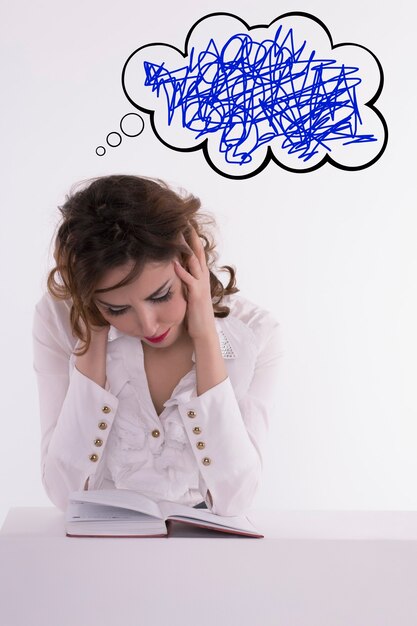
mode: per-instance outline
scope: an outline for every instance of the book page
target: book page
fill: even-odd
[[[197,520],[209,526],[223,527],[253,533],[257,532],[249,520],[244,516],[227,516],[229,517],[220,516],[204,509],[196,509],[182,504],[165,501],[159,503],[159,507],[166,520],[169,519]]]
[[[106,490],[96,490],[72,492],[69,496],[69,502],[82,502],[94,504],[111,506],[139,512],[154,517],[161,519],[162,515],[158,504],[140,493],[131,490],[119,489],[110,489]]]
[[[146,526],[155,525],[155,517],[147,514],[129,509],[106,505],[95,503],[70,501],[66,513],[66,522],[86,522],[84,521],[95,522],[121,520],[125,521],[130,520],[141,523]]]

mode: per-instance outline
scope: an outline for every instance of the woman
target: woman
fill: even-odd
[[[234,269],[225,267],[231,277],[225,288],[213,271],[214,249],[199,213],[199,199],[176,193],[159,180],[119,175],[99,178],[69,196],[61,208],[62,218],[55,241],[55,266],[48,278],[48,290],[36,307],[34,323],[34,361],[40,396],[42,481],[51,501],[65,510],[69,492],[82,489],[121,488],[137,490],[156,500],[171,500],[194,506],[202,502],[219,515],[238,515],[250,506],[260,479],[264,441],[270,415],[279,354],[278,325],[270,314],[237,295]]]

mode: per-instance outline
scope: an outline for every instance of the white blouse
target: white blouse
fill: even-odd
[[[46,293],[36,306],[33,328],[34,348],[34,366],[38,382],[41,424],[41,468],[44,487],[52,502],[62,509],[66,508],[68,495],[72,490],[110,488],[123,488],[137,490],[156,500],[171,500],[193,506],[203,500],[212,511],[221,515],[238,515],[249,507],[257,489],[261,473],[264,442],[273,405],[278,362],[281,355],[278,324],[268,311],[261,309],[238,294],[223,299],[232,310],[227,318],[216,318],[216,326],[229,377],[197,397],[195,366],[180,380],[159,417],[152,402],[145,372],[141,341],[110,327],[106,363],[107,384],[104,389],[76,369],[73,352],[80,343],[72,334],[69,321],[70,301],[58,301]]]

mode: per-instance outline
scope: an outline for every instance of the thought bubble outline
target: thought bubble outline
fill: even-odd
[[[245,20],[232,13],[224,12],[215,12],[204,16],[194,23],[189,30],[185,40],[184,52],[171,44],[161,43],[146,44],[133,51],[124,64],[122,72],[122,87],[126,97],[135,108],[148,114],[150,118],[150,123],[154,133],[160,142],[167,147],[178,152],[194,152],[202,149],[205,160],[214,171],[227,178],[239,180],[253,177],[260,173],[272,161],[282,169],[295,173],[308,173],[318,169],[327,163],[339,169],[350,171],[358,171],[372,166],[382,155],[386,148],[388,140],[388,127],[382,114],[374,105],[382,91],[384,83],[384,74],[381,64],[375,54],[365,46],[349,42],[345,42],[334,45],[332,37],[328,28],[320,19],[310,13],[296,11],[282,14],[267,24],[258,24],[250,27]],[[292,167],[283,162],[275,155],[272,147],[267,145],[263,161],[251,171],[243,174],[225,172],[213,162],[209,150],[209,137],[205,137],[196,145],[185,147],[179,147],[168,142],[159,133],[155,122],[156,110],[147,108],[134,101],[129,95],[125,80],[127,67],[133,56],[142,50],[160,46],[173,50],[186,60],[190,57],[189,46],[192,34],[202,21],[215,17],[222,17],[233,18],[243,25],[248,32],[261,28],[267,29],[284,18],[299,17],[306,18],[318,24],[327,35],[331,51],[344,46],[353,46],[364,51],[370,55],[376,63],[379,74],[379,83],[373,96],[366,102],[361,102],[362,107],[366,107],[376,115],[382,126],[384,134],[380,141],[382,145],[379,151],[375,156],[365,163],[357,165],[346,165],[335,160],[328,151],[322,158],[310,167],[300,168]]]
[[[130,112],[126,114],[125,114],[120,121],[120,129],[124,135],[131,138],[136,137],[137,137],[143,132],[145,125],[143,118],[139,115],[135,113]],[[131,116],[135,116],[139,118],[142,125],[139,131],[134,133],[129,133],[123,128],[123,124],[126,119]]]
[[[129,112],[124,115],[120,121],[119,126],[122,133],[127,137],[131,138],[135,138],[139,136],[143,131],[145,127],[144,121],[141,115],[131,112]],[[109,147],[115,148],[121,145],[122,141],[122,137],[118,131],[110,131],[107,135],[106,142]],[[141,126],[139,130],[132,133],[128,133],[124,128],[124,123],[126,119],[132,117],[139,118]],[[108,152],[105,147],[101,145],[96,147],[95,152],[97,156],[102,157]],[[109,138],[113,135],[117,136],[118,139],[118,143],[110,143]]]
[[[114,148],[119,146],[122,142],[122,136],[116,131],[113,131],[109,132],[106,138],[106,142],[110,147]],[[110,138],[112,135],[116,136],[118,140],[118,142],[116,143],[112,143],[110,142]]]

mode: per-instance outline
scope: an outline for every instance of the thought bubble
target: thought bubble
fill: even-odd
[[[250,27],[237,16],[226,13],[214,13],[203,18],[193,25],[186,38],[184,53],[168,43],[154,43],[141,46],[130,55],[123,68],[122,83],[125,94],[133,106],[149,114],[154,133],[163,144],[178,151],[202,150],[209,165],[220,174],[232,178],[247,178],[260,172],[271,160],[285,169],[296,172],[309,172],[328,162],[341,169],[354,170],[369,167],[381,156],[386,146],[388,133],[384,118],[374,105],[383,87],[383,72],[377,57],[364,46],[349,43],[334,45],[327,27],[314,16],[304,13],[288,13],[265,25]]]

